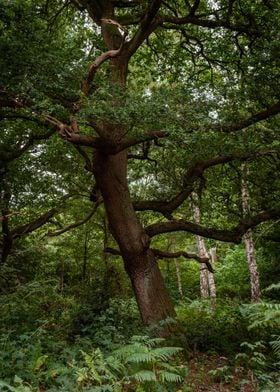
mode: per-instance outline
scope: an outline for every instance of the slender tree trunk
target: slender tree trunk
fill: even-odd
[[[213,305],[215,304],[216,300],[216,287],[215,282],[214,275],[212,272],[208,271],[208,277],[209,287],[210,297]],[[210,254],[212,266],[214,266],[217,259],[216,248],[211,248],[210,250]]]
[[[179,263],[177,258],[175,258],[174,261],[176,273],[177,283],[178,291],[181,298],[183,298],[182,280],[181,277],[180,263]],[[172,252],[175,252],[175,239],[173,238],[171,238],[170,243],[170,247]]]
[[[126,270],[130,278],[142,319],[144,324],[149,324],[166,318],[175,316],[175,312],[154,255],[149,246],[150,239],[141,226],[135,213],[130,197],[127,181],[127,155],[126,150],[115,155],[108,155],[96,150],[94,161],[94,165],[95,169],[94,174],[99,188],[103,197],[105,207],[110,228],[113,235],[119,246],[124,262]]]
[[[183,294],[182,283],[181,274],[180,265],[177,259],[175,258],[174,260],[176,271],[177,282],[178,290],[179,293],[181,298],[183,298]]]
[[[2,229],[1,250],[1,263],[5,263],[11,251],[13,243],[13,238],[10,231],[9,224],[9,205],[11,197],[11,193],[9,185],[3,181],[2,180],[2,184],[1,184],[3,188],[1,194],[1,207],[2,217],[1,221],[2,225]]]
[[[82,280],[85,281],[87,272],[88,256],[88,232],[86,229],[85,233],[84,246],[83,258],[82,273]]]
[[[202,298],[209,298],[209,287],[208,274],[208,270],[205,264],[201,262],[200,267],[200,293]],[[203,237],[196,235],[196,240],[198,251],[199,257],[205,257],[209,258],[209,257]],[[197,223],[200,223],[200,210],[198,205],[194,203],[192,205],[194,221]],[[194,195],[195,199],[197,199],[197,195]]]
[[[261,294],[258,269],[256,258],[255,249],[252,230],[250,228],[244,236],[244,239],[246,254],[250,277],[251,295],[251,302],[257,302],[261,299]],[[248,169],[244,163],[241,167],[242,173],[242,178],[241,182],[242,190],[242,203],[243,215],[246,216],[250,211],[250,198],[248,184],[247,179],[248,173]]]

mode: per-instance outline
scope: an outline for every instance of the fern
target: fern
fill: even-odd
[[[250,329],[259,328],[276,328],[280,327],[280,304],[263,302],[256,304],[250,305],[246,307],[247,312],[247,316],[249,320],[250,324],[248,328]]]
[[[272,337],[277,339],[270,342],[270,343],[277,357],[280,359],[280,335],[273,335]]]
[[[154,372],[149,370],[142,370],[138,372],[133,374],[128,378],[133,379],[141,383],[148,382],[153,382],[157,381],[157,378]]]
[[[183,381],[182,377],[178,374],[173,372],[169,372],[164,370],[160,370],[162,371],[159,371],[159,378],[161,382],[166,383],[164,382],[173,383],[178,383]]]
[[[151,338],[147,336],[135,336],[130,339],[130,344],[124,346],[114,351],[106,357],[103,354],[100,349],[96,349],[89,353],[81,351],[84,362],[84,367],[79,367],[75,364],[70,365],[76,370],[77,382],[81,387],[90,387],[90,390],[95,391],[117,392],[132,387],[136,392],[141,385],[144,390],[151,391],[150,387],[145,388],[152,383],[162,389],[165,383],[178,383],[183,380],[177,368],[168,362],[175,355],[183,349],[176,347],[157,347],[163,344],[165,340],[161,338]]]

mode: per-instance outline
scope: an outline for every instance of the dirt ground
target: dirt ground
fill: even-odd
[[[257,392],[257,384],[252,374],[245,372],[245,370],[241,368],[235,368],[229,364],[228,358],[221,356],[208,356],[204,354],[195,353],[193,358],[188,362],[188,373],[186,379],[187,391],[194,392],[230,392],[234,391],[245,392]]]

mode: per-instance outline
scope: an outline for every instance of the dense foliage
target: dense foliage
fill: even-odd
[[[278,371],[280,362],[279,247],[279,161],[280,149],[279,128],[280,98],[279,94],[280,2],[255,0],[132,1],[54,0],[1,0],[0,6],[0,221],[2,229],[0,243],[0,391],[198,391],[203,390],[216,391],[225,383],[233,390],[241,390],[246,384],[253,391],[277,391],[280,386]],[[243,241],[249,232],[253,241],[262,298],[261,302],[251,304],[252,273]],[[203,269],[214,273],[217,297],[201,298],[201,279]],[[202,237],[207,250],[216,249],[217,261],[198,249]],[[244,209],[244,182],[247,188],[249,206]]]

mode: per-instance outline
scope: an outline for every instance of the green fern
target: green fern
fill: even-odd
[[[276,303],[261,302],[256,304],[250,305],[247,307],[249,322],[250,322],[249,329],[260,328],[276,328],[280,327],[280,304]]]
[[[129,387],[136,391],[141,387],[143,391],[151,391],[151,385],[163,387],[164,384],[175,383],[179,383],[183,380],[177,368],[169,363],[174,355],[183,349],[176,347],[157,347],[163,345],[165,340],[161,338],[151,338],[147,336],[135,336],[130,339],[130,344],[121,347],[105,357],[100,349],[96,349],[89,353],[81,351],[84,362],[84,366],[80,367],[75,363],[70,365],[76,370],[77,382],[81,387],[90,387],[92,391],[110,391],[117,392]]]
[[[272,337],[276,339],[272,341],[270,343],[277,357],[280,359],[280,335],[273,335]]]
[[[154,372],[150,370],[142,370],[138,372],[133,374],[128,378],[133,379],[141,383],[148,382],[156,382],[157,380],[157,378]]]

